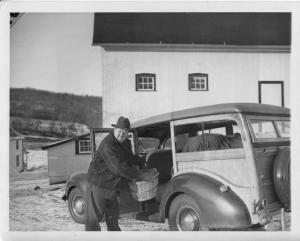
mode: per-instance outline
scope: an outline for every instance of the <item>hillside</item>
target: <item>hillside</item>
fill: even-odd
[[[102,111],[102,98],[93,96],[82,96],[64,93],[58,93],[28,88],[10,88],[10,126],[23,135],[24,135],[25,139],[24,143],[25,149],[39,149],[40,147],[62,139],[80,135],[88,133],[91,127],[102,127],[102,119],[101,115]]]
[[[56,121],[78,123],[83,124],[89,127],[102,127],[102,98],[94,96],[83,96],[65,93],[59,93],[29,88],[10,88],[10,117],[17,117],[31,119],[51,120]]]

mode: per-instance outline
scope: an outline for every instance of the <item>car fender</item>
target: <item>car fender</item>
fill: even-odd
[[[83,193],[85,193],[87,188],[88,182],[87,178],[87,174],[85,173],[75,173],[73,174],[72,174],[67,182],[66,187],[65,194],[65,198],[63,199],[67,200],[70,192],[74,187],[78,187],[81,191]]]
[[[202,226],[208,228],[232,228],[247,227],[251,226],[251,218],[248,210],[245,204],[231,189],[220,182],[212,178],[202,174],[194,173],[183,173],[185,174],[180,174],[172,178],[168,184],[162,198],[160,205],[160,221],[163,222],[168,215],[169,208],[172,201],[175,197],[182,193],[188,194],[195,200],[201,211],[200,216]]]

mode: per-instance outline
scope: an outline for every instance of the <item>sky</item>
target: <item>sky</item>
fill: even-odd
[[[101,50],[99,46],[92,46],[93,28],[93,13],[25,13],[12,27],[10,33],[10,64],[11,68],[10,77],[10,87],[22,88],[27,87],[57,92],[71,93],[72,94],[102,96],[101,71]]]

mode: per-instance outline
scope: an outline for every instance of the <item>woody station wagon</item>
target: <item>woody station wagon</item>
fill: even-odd
[[[283,208],[290,212],[290,110],[276,106],[250,103],[233,103],[200,107],[158,115],[132,123],[133,130],[130,135],[133,151],[143,157],[147,168],[155,168],[159,171],[158,182],[158,188],[155,198],[140,203],[132,199],[126,182],[121,184],[120,208],[128,212],[134,210],[138,213],[156,214],[156,222],[164,222],[167,218],[171,230],[191,231],[198,230],[237,230],[262,227],[270,222],[271,217]],[[87,183],[86,173],[76,173],[71,176],[67,183],[64,199],[68,199],[69,210],[73,219],[77,222],[84,223],[84,195]],[[111,129],[95,129],[90,133],[94,151],[102,140]]]

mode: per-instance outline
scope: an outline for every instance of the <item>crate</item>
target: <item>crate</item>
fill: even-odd
[[[144,172],[144,174],[145,178],[143,180],[134,182],[129,182],[129,187],[131,191],[131,193],[134,199],[138,201],[144,201],[149,200],[155,197],[156,196],[158,181],[158,177],[159,173],[154,169],[146,169],[142,170],[139,171]]]

